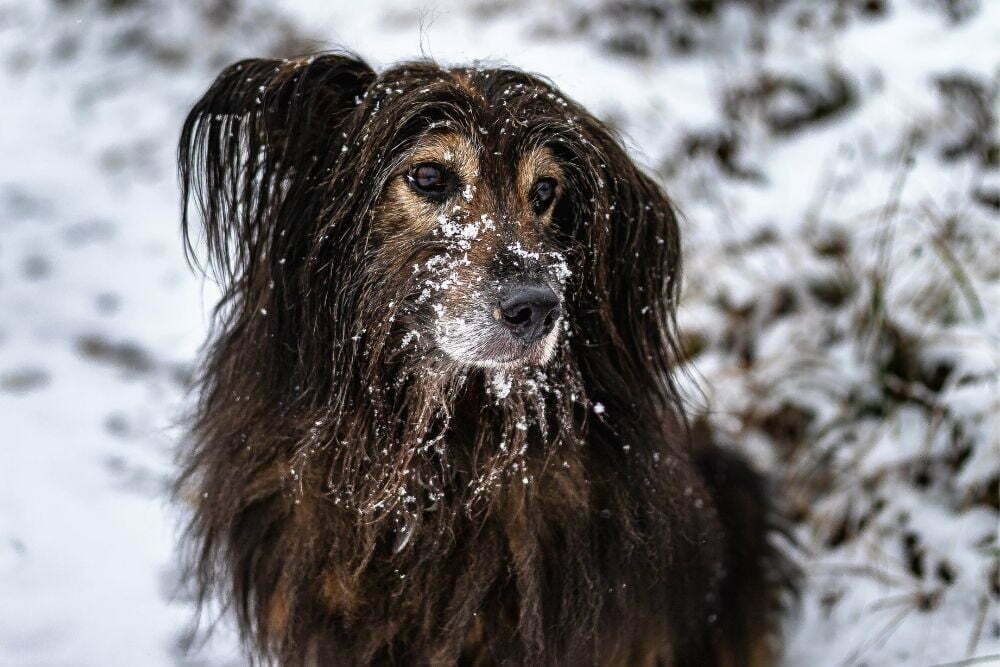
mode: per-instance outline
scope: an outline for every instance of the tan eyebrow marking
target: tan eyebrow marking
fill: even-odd
[[[467,206],[476,194],[476,186],[479,180],[479,156],[474,142],[459,132],[436,132],[421,137],[410,151],[402,165],[403,172],[400,177],[393,179],[386,193],[386,199],[377,216],[380,229],[394,233],[404,229],[418,233],[426,233],[437,225],[441,209],[439,204],[428,200],[412,190],[406,180],[405,174],[409,168],[420,163],[429,162],[441,164],[453,171],[459,181],[462,194],[460,205]]]
[[[553,178],[557,184],[557,197],[564,185],[564,174],[561,167],[550,149],[545,146],[534,148],[523,157],[518,164],[517,183],[517,188],[520,195],[530,202],[531,188],[538,179],[544,177]],[[551,219],[551,207],[543,216],[543,220]]]
[[[408,166],[423,162],[434,162],[442,164],[453,170],[463,184],[475,184],[479,178],[479,163],[477,150],[469,139],[462,134],[449,132],[432,134],[419,140],[410,155]]]

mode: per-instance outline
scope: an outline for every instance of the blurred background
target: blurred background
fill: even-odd
[[[449,64],[503,62],[543,74],[621,132],[636,159],[659,178],[684,213],[685,287],[680,312],[692,409],[702,410],[776,479],[789,498],[806,577],[803,598],[788,621],[787,665],[926,665],[1000,661],[1000,159],[997,124],[1000,83],[1000,2],[991,0],[498,0],[489,2],[186,0],[0,0],[0,665],[243,665],[226,625],[206,645],[190,641],[191,602],[177,594],[173,547],[179,512],[165,500],[191,374],[217,290],[185,266],[178,230],[175,142],[185,113],[223,65],[247,56],[288,56],[331,47],[353,48],[377,67],[423,54]]]

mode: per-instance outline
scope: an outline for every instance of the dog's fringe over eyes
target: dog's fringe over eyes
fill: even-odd
[[[676,660],[702,654],[720,631],[737,664],[764,621],[756,608],[771,598],[763,578],[726,603],[736,610],[703,631],[729,585],[723,561],[728,544],[711,495],[713,472],[699,474],[672,374],[677,348],[673,316],[679,285],[679,235],[672,207],[658,186],[636,167],[607,128],[544,80],[512,69],[444,69],[431,62],[409,62],[378,74],[351,54],[329,53],[300,59],[242,61],[223,71],[189,115],[182,132],[179,160],[184,202],[183,224],[192,263],[201,253],[224,291],[199,379],[200,394],[177,492],[196,501],[188,533],[189,562],[203,602],[216,595],[234,608],[251,656],[290,665],[473,659],[572,664],[572,658],[629,659],[638,641],[654,652],[670,642]],[[573,267],[563,289],[564,334],[545,367],[472,368],[440,354],[427,339],[406,330],[421,323],[415,309],[428,258],[440,252],[440,240],[414,235],[389,241],[379,225],[381,199],[419,141],[442,130],[474,138],[486,154],[512,157],[547,148],[561,165],[564,181],[547,236]],[[771,554],[762,537],[746,526],[748,557]],[[203,221],[201,237],[190,224],[192,205]],[[746,505],[765,494],[752,483]],[[711,469],[742,470],[736,459]]]

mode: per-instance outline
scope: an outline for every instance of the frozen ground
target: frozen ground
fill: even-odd
[[[209,647],[184,655],[188,603],[170,596],[176,512],[163,501],[186,383],[215,292],[185,269],[178,236],[173,148],[182,115],[223,64],[246,55],[289,54],[335,45],[348,46],[380,65],[423,52],[446,62],[499,59],[543,74],[625,132],[637,158],[657,173],[685,212],[687,286],[679,320],[703,393],[691,398],[786,487],[804,554],[805,592],[789,623],[788,665],[931,665],[1000,654],[1000,546],[997,541],[1000,458],[1000,155],[996,125],[1000,79],[1000,2],[947,0],[772,2],[758,15],[739,2],[494,2],[417,4],[390,0],[332,8],[329,2],[0,2],[0,418],[4,463],[0,468],[0,665],[242,664],[225,630]]]

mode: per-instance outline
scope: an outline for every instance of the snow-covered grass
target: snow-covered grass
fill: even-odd
[[[391,0],[341,6],[326,2],[66,1],[0,4],[0,152],[0,399],[5,459],[0,471],[0,665],[241,664],[232,639],[225,632],[210,646],[183,656],[189,604],[172,596],[175,510],[164,502],[187,380],[216,293],[183,265],[172,154],[182,115],[222,65],[239,58],[345,45],[379,66],[424,53],[448,63],[499,60],[547,75],[569,94],[621,129],[638,160],[657,173],[684,213],[686,281],[679,319],[700,391],[691,386],[690,400],[779,480],[789,498],[805,572],[804,595],[788,623],[788,665],[892,664],[925,665],[1000,654],[1000,546],[997,541],[1000,467],[1000,176],[996,120],[1000,80],[1000,3],[936,0],[736,2],[411,2]]]

